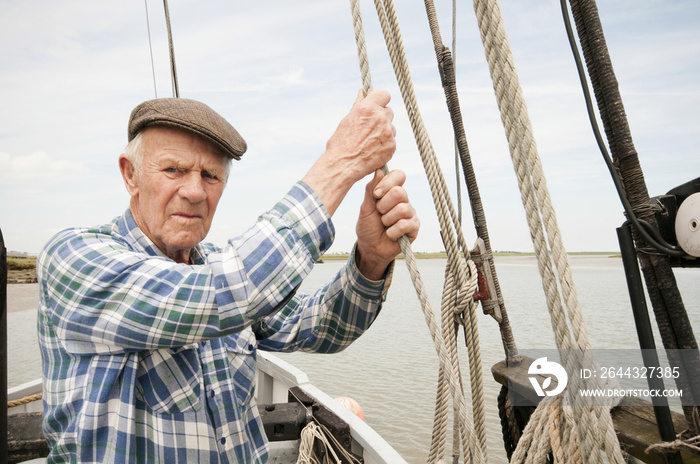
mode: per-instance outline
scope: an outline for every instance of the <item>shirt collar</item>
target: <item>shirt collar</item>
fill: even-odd
[[[135,251],[139,251],[151,256],[156,256],[171,259],[157,247],[151,239],[146,236],[136,223],[129,207],[124,214],[116,220],[116,225],[119,233],[131,246]],[[191,250],[190,257],[193,264],[206,264],[206,255],[201,245],[199,244]]]

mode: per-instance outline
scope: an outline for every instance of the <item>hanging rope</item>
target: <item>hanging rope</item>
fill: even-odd
[[[486,454],[486,443],[483,381],[476,315],[476,305],[471,297],[476,289],[476,268],[466,252],[467,260],[461,258],[460,249],[468,250],[462,231],[434,152],[418,110],[399,29],[393,2],[386,0],[382,3],[377,0],[375,6],[399,85],[428,178],[441,227],[449,264],[452,270],[459,293],[466,296],[467,303],[462,305],[462,317],[465,321],[471,380],[474,424],[472,425],[467,416],[458,371],[458,359],[453,361],[446,348],[450,344],[441,335],[434,322],[434,316],[428,300],[423,301],[424,289],[411,252],[407,264],[440,359],[440,377],[444,388],[448,387],[454,401],[454,407],[460,423],[459,429],[464,455],[475,462],[484,462]],[[351,6],[363,83],[367,92],[372,88],[359,4],[356,0],[351,0]],[[447,332],[454,334],[455,309],[444,314],[449,315],[443,321],[451,329]],[[436,462],[437,447],[433,446],[429,462]],[[455,298],[447,298],[451,306],[455,305]],[[434,427],[441,429],[439,423]],[[472,437],[475,429],[476,437]],[[436,416],[441,414],[436,410]]]
[[[476,289],[476,268],[460,257],[459,246],[468,251],[455,213],[441,172],[418,111],[413,92],[392,1],[386,1],[384,5],[377,0],[375,4],[382,28],[411,121],[431,187],[431,191],[441,223],[448,259],[458,276],[456,282],[466,282],[459,290],[470,297]],[[484,409],[483,404],[483,384],[480,357],[478,350],[478,333],[474,302],[471,298],[464,309],[469,328],[467,336],[472,377],[472,391],[474,424],[469,420],[460,380],[434,318],[434,314],[418,271],[413,254],[407,240],[401,240],[402,250],[428,326],[440,361],[440,369],[454,400],[456,414],[459,418],[463,453],[473,462],[484,463],[486,458]],[[357,0],[350,0],[364,90],[368,93],[372,88],[363,29],[359,4]],[[473,437],[476,429],[477,438]]]
[[[528,115],[497,0],[474,0],[474,6],[501,115],[533,242],[557,345],[565,367],[569,373],[585,359],[585,365],[594,365],[590,355],[590,345],[566,254],[547,187]],[[583,462],[602,462],[601,447],[611,462],[624,463],[608,408],[595,407],[579,398],[578,403],[584,402],[579,419],[571,423],[561,412],[557,423],[562,431],[555,444],[564,442],[569,447],[580,443]],[[513,462],[531,462],[532,455],[552,447],[552,437],[542,432],[547,425],[548,407],[558,406],[548,397],[531,418],[513,457]],[[566,393],[581,391],[580,379],[573,375]]]
[[[446,101],[455,135],[456,143],[463,170],[471,207],[474,226],[477,236],[483,240],[486,252],[489,256],[492,252],[486,219],[468,145],[460,108],[453,57],[449,49],[443,45],[436,10],[432,0],[424,0],[426,10]],[[485,312],[491,311],[499,324],[499,328],[506,357],[511,362],[519,362],[517,349],[509,321],[505,304],[503,299],[495,266],[490,266],[488,270],[495,294],[490,295],[490,300],[482,303]]]
[[[454,148],[455,162],[456,192],[457,202],[458,220],[461,226],[462,222],[462,203],[461,190],[460,167],[459,150],[456,137],[455,136]],[[453,57],[454,68],[456,73],[456,56],[457,12],[456,0],[452,0],[452,37],[451,46]]]
[[[147,30],[148,40],[150,55],[151,64],[155,98],[157,98],[157,87],[156,82],[155,69],[152,44],[150,26],[150,22],[148,10],[148,1],[144,0],[146,19]]]
[[[168,37],[171,72],[172,88],[174,97],[179,98],[179,90],[175,60],[174,45],[172,37],[172,32],[171,28],[169,11],[168,4],[168,0],[163,0]]]
[[[448,261],[445,271],[441,307],[442,333],[453,365],[457,374],[461,378],[456,339],[459,326],[455,319],[455,314],[461,311],[469,302],[470,294],[466,291],[460,292],[457,283],[454,279],[452,267]],[[444,458],[448,429],[449,394],[443,369],[441,367],[438,374],[438,386],[436,394],[436,402],[430,453],[427,463],[441,462]],[[453,462],[457,462],[460,455],[460,426],[458,421],[457,411],[454,411],[453,438]]]

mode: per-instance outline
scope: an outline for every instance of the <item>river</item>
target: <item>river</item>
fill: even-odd
[[[424,463],[429,450],[438,362],[434,347],[404,262],[397,261],[394,279],[381,315],[366,334],[344,352],[335,355],[283,354],[283,358],[306,372],[312,382],[332,396],[351,396],[362,405],[366,421],[388,440],[409,463]],[[615,257],[573,255],[571,259],[572,270],[592,347],[602,349],[635,349],[638,345],[621,260]],[[555,343],[536,264],[532,256],[496,257],[497,270],[517,346],[522,350],[555,348]],[[40,377],[41,371],[35,333],[37,284],[16,284],[8,286],[8,346],[10,387]],[[491,317],[479,315],[479,329],[485,385],[489,463],[508,463],[503,450],[496,403],[499,387],[492,379],[490,368],[504,357],[497,325]],[[695,331],[700,325],[700,269],[676,269],[675,274]],[[433,305],[439,311],[445,259],[425,259],[417,261]],[[301,291],[319,286],[338,270],[343,263],[330,261],[317,266],[304,283]],[[461,345],[462,372],[468,373],[466,348]]]

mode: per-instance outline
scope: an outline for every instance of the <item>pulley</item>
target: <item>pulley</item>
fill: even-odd
[[[679,246],[688,256],[681,258],[671,258],[672,265],[683,267],[700,267],[700,251],[700,178],[697,178],[670,190],[667,194],[652,198],[651,202],[662,207],[655,215],[661,236],[670,244]]]
[[[683,201],[678,209],[675,222],[675,232],[678,245],[689,255],[695,257],[700,257],[700,193],[694,193],[688,197]]]

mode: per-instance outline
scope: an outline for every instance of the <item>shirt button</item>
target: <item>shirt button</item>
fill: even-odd
[[[252,352],[254,350],[254,346],[251,344],[248,345],[248,350]]]
[[[223,436],[220,440],[221,444],[224,445],[225,445],[226,441],[226,438],[224,437]]]
[[[213,389],[210,393],[210,397],[214,398],[213,397],[215,396],[215,392]]]

